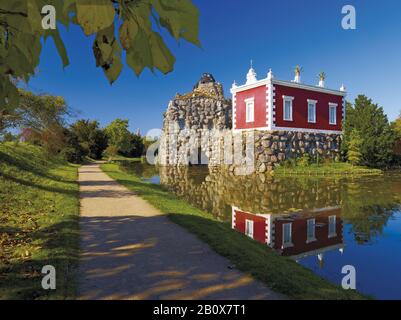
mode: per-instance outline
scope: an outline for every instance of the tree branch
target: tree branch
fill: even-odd
[[[7,11],[7,10],[0,9],[0,14],[5,14],[16,15],[20,15],[24,17],[28,17],[28,15],[26,13],[20,12]]]

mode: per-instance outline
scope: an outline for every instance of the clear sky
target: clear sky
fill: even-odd
[[[326,87],[339,89],[342,83],[346,85],[350,100],[360,93],[366,94],[384,108],[390,120],[394,120],[401,110],[401,1],[397,0],[329,0],[276,0],[194,0],[201,13],[201,49],[184,42],[178,44],[169,37],[168,43],[177,59],[175,70],[167,76],[146,71],[138,78],[127,66],[117,82],[111,87],[102,71],[96,68],[92,50],[92,39],[86,38],[76,26],[61,32],[68,50],[71,65],[64,70],[51,40],[45,44],[38,73],[29,83],[28,88],[38,93],[44,92],[64,96],[71,107],[80,111],[79,117],[96,119],[104,126],[117,117],[129,119],[132,131],[140,127],[142,134],[153,128],[160,128],[162,124],[162,114],[176,92],[184,93],[190,91],[203,72],[212,73],[219,82],[223,83],[227,97],[234,79],[241,84],[245,82],[245,77],[252,59],[259,78],[264,78],[271,67],[277,79],[288,80],[293,78],[293,67],[298,64],[303,67],[302,81],[309,84],[318,84],[317,74],[324,70],[327,75]],[[341,10],[344,4],[354,4],[357,14],[357,30],[344,30],[341,26],[342,15]]]

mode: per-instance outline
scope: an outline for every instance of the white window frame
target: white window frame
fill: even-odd
[[[337,123],[337,110],[338,104],[334,103],[329,103],[329,124],[332,125],[336,125]],[[332,121],[331,116],[331,109],[334,109],[334,121]]]
[[[246,121],[247,123],[251,123],[255,121],[255,100],[252,96],[252,98],[245,99],[246,110]],[[248,111],[251,110],[251,112]]]
[[[307,239],[306,243],[308,243],[316,241],[316,220],[313,218],[307,220]],[[313,235],[310,236],[309,233],[309,229],[311,223],[313,226]]]
[[[288,96],[283,96],[283,120],[286,121],[293,121],[293,103],[294,97]],[[285,113],[286,106],[286,102],[290,102],[290,117],[288,118],[286,118],[286,111]]]
[[[282,228],[282,248],[286,248],[291,247],[293,246],[292,239],[292,223],[283,223]],[[285,232],[286,226],[289,226],[289,241],[286,242],[285,239]]]
[[[308,119],[308,123],[316,123],[316,113],[317,109],[316,106],[318,101],[309,99],[308,98],[307,103]],[[313,106],[313,119],[310,119],[310,111],[309,107],[312,106]]]
[[[337,223],[336,218],[338,218],[334,215],[328,217],[328,238],[332,238],[337,236],[336,223]],[[330,230],[330,225],[332,225],[334,226],[334,230]]]
[[[253,239],[254,237],[254,221],[247,219],[245,221],[245,235]]]

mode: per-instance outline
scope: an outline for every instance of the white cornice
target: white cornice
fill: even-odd
[[[267,79],[263,79],[251,84],[246,84],[241,86],[237,86],[237,87],[231,89],[231,93],[235,93],[251,89],[256,88],[262,86],[266,86],[269,82],[270,81],[266,78]]]
[[[235,93],[255,88],[266,85],[270,83],[284,86],[302,89],[318,92],[336,95],[344,97],[348,94],[343,91],[325,88],[320,87],[318,86],[310,85],[288,81],[273,79],[266,78],[257,81],[251,84],[247,84],[240,86],[234,87],[231,89],[231,93]]]
[[[346,96],[346,92],[344,92],[337,90],[329,89],[311,85],[307,85],[305,84],[292,82],[288,81],[278,80],[273,79],[272,82],[275,84],[290,87],[296,88],[309,90],[319,92],[341,96]]]

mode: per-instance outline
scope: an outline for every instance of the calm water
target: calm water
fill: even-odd
[[[334,283],[340,284],[342,279],[341,268],[346,265],[355,266],[357,274],[357,289],[380,299],[401,299],[401,174],[394,173],[376,177],[352,178],[268,178],[260,176],[234,177],[226,173],[218,172],[211,172],[206,168],[158,168],[137,164],[126,167],[150,182],[165,185],[172,191],[196,206],[215,215],[219,220],[231,222],[234,231],[243,233],[275,249],[279,254],[291,257],[299,263]]]

